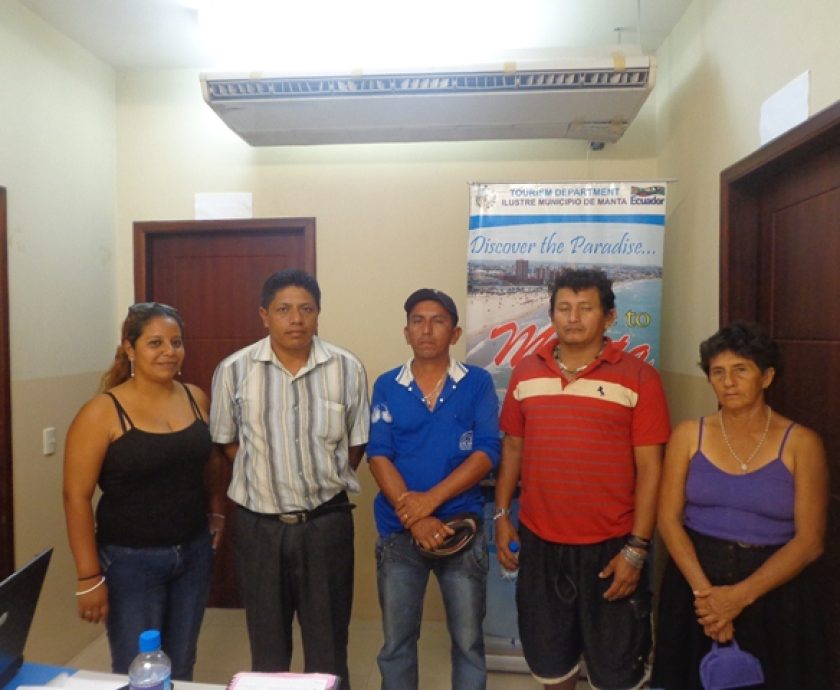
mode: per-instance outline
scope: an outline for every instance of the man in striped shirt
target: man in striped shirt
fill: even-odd
[[[366,376],[362,363],[350,352],[325,342],[316,336],[321,294],[315,278],[301,271],[289,270],[273,274],[264,284],[259,312],[269,336],[223,359],[213,377],[210,429],[213,440],[234,465],[228,495],[237,505],[234,524],[234,549],[239,587],[245,609],[254,671],[287,671],[292,657],[292,618],[298,613],[307,672],[332,673],[342,677],[344,689],[348,688],[347,643],[353,591],[354,529],[347,493],[360,491],[355,472],[368,440],[369,416]]]
[[[552,286],[549,311],[557,336],[520,362],[512,374],[501,415],[501,427],[505,434],[496,491],[496,542],[501,566],[518,570],[517,603],[521,641],[532,673],[548,689],[574,689],[583,655],[592,687],[637,688],[646,680],[650,644],[650,595],[644,573],[647,551],[655,524],[655,513],[663,450],[670,431],[667,407],[659,376],[652,366],[628,354],[604,335],[616,317],[612,283],[601,270],[565,269]],[[508,515],[518,481],[521,486],[519,532],[511,523]],[[511,542],[522,542],[518,560],[510,548]]]

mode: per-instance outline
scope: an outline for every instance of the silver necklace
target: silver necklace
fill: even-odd
[[[424,401],[427,407],[430,411],[434,408],[437,397],[441,390],[448,373],[448,371],[445,371],[432,390],[428,395],[423,394]],[[422,389],[420,389],[422,394]],[[419,382],[418,387],[419,389]]]
[[[555,348],[553,353],[555,361],[562,370],[572,375],[578,374],[584,370],[600,357],[603,352],[603,345],[594,358],[584,364],[583,365],[573,369],[563,363],[560,357],[560,349],[559,344]]]
[[[749,465],[763,445],[768,434],[772,413],[771,407],[767,406],[767,418],[764,430],[760,440],[752,452],[746,460],[742,460],[734,450],[729,439],[725,428],[722,407],[719,411],[719,420],[723,438],[729,451],[739,464],[742,473],[746,473],[749,467]]]

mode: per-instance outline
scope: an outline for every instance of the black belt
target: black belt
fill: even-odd
[[[709,542],[715,543],[732,548],[761,551],[769,551],[778,550],[784,544],[774,545],[766,545],[746,543],[742,541],[736,541],[728,540],[703,534],[686,527],[684,528],[692,540],[705,540]]]
[[[278,520],[286,524],[292,525],[305,523],[330,512],[341,511],[349,511],[356,507],[353,503],[349,502],[346,491],[342,491],[330,500],[311,510],[306,510],[292,511],[280,513],[258,513],[243,507],[242,508],[248,512],[263,518]]]

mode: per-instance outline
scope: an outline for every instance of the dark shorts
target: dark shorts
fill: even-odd
[[[639,687],[647,676],[647,663],[651,648],[650,595],[647,573],[643,571],[637,590],[630,597],[611,602],[602,598],[613,578],[603,580],[597,575],[622,548],[625,538],[621,537],[590,545],[569,545],[546,542],[520,524],[521,553],[516,596],[521,640],[526,661],[538,682],[548,685],[561,682],[579,671],[581,655],[585,661],[591,686],[604,689],[627,689]]]

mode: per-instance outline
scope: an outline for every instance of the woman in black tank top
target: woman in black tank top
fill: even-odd
[[[122,340],[110,370],[103,376],[101,393],[81,408],[68,431],[65,454],[64,499],[68,536],[78,575],[77,591],[78,613],[83,620],[106,623],[114,673],[125,674],[136,652],[139,633],[147,629],[160,629],[163,648],[172,660],[172,678],[191,680],[198,636],[209,589],[214,552],[224,527],[224,496],[220,478],[220,459],[213,454],[207,423],[208,398],[199,388],[175,381],[184,359],[183,323],[176,309],[157,302],[131,306],[122,328]],[[92,499],[97,483],[102,493],[94,515]]]

